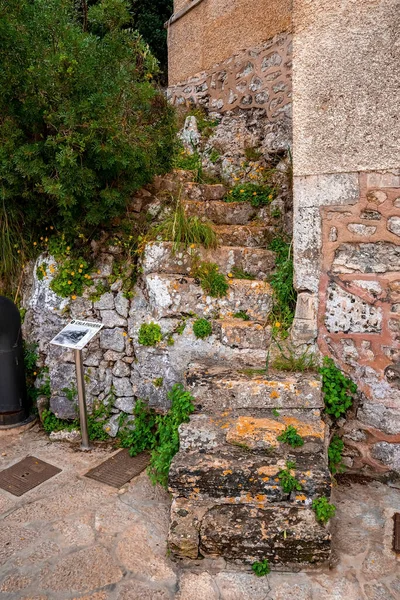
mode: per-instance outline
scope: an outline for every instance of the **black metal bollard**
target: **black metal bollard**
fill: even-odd
[[[30,407],[26,389],[24,357],[20,312],[12,301],[0,295],[0,426],[9,426],[21,423],[29,417]]]

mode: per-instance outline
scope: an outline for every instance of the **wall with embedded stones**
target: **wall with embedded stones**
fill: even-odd
[[[399,318],[400,260],[400,123],[397,97],[400,84],[399,62],[400,2],[396,0],[342,0],[338,2],[294,0],[293,124],[294,196],[294,245],[296,286],[300,293],[293,333],[294,340],[300,344],[318,344],[323,354],[332,356],[337,364],[355,380],[361,393],[358,403],[347,422],[340,422],[347,447],[347,464],[353,468],[383,473],[392,469],[400,472],[400,322]]]

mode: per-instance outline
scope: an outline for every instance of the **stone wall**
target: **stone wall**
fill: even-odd
[[[169,84],[173,85],[186,80],[196,73],[210,70],[214,64],[233,56],[244,49],[251,48],[290,28],[291,16],[291,0],[234,0],[230,2],[223,0],[206,0],[198,4],[181,18],[168,27],[169,59]],[[191,4],[191,0],[174,0],[174,13],[178,12]]]
[[[400,418],[398,289],[400,280],[400,190],[399,111],[396,96],[399,83],[398,61],[400,57],[398,39],[400,24],[398,0],[375,1],[345,0],[335,3],[319,0],[308,2],[294,0],[293,119],[295,284],[300,293],[293,333],[294,342],[318,346],[323,354],[334,358],[336,364],[352,377],[360,390],[359,399],[347,422],[338,422],[345,440],[348,466],[372,472],[400,471]]]

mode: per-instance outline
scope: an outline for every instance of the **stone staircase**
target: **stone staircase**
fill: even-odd
[[[266,280],[274,269],[275,257],[266,247],[275,230],[267,207],[256,209],[245,203],[227,203],[222,200],[226,190],[222,185],[202,185],[191,182],[188,174],[180,172],[156,182],[157,192],[164,191],[180,195],[188,214],[205,217],[214,223],[220,244],[216,250],[195,249],[200,259],[217,263],[222,273],[230,274],[234,266],[252,274],[255,280],[230,278],[227,297],[209,298],[191,275],[192,258],[190,252],[173,252],[171,242],[154,242],[146,246],[142,262],[145,293],[153,316],[161,322],[193,313],[212,321],[214,352],[206,341],[193,352],[188,345],[185,373],[186,386],[195,397],[196,411],[190,421],[180,428],[180,449],[171,466],[169,486],[173,499],[169,537],[169,548],[178,558],[221,557],[232,562],[249,563],[267,558],[272,565],[281,568],[297,568],[327,561],[330,555],[330,532],[317,521],[311,506],[314,499],[323,496],[330,497],[331,480],[327,464],[327,431],[321,416],[323,406],[320,381],[317,376],[303,373],[263,372],[272,334],[267,320],[272,307],[272,289]],[[280,484],[279,474],[289,460],[296,464],[290,471],[301,485],[301,490],[285,494]],[[288,425],[293,425],[304,440],[304,446],[294,449],[276,439]],[[239,311],[246,311],[249,321],[233,317]],[[217,350],[223,344],[230,352]]]

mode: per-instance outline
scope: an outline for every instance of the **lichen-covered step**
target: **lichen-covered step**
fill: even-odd
[[[197,261],[203,261],[216,263],[225,275],[232,274],[232,270],[238,269],[251,276],[258,279],[265,279],[275,267],[275,253],[267,249],[226,246],[221,246],[215,249],[206,249],[201,246],[197,245],[185,250],[174,251],[172,242],[154,242],[146,245],[141,261],[141,266],[144,274],[157,273],[190,275],[193,264],[194,255]]]
[[[192,181],[193,177],[193,172],[176,171],[166,176],[156,178],[152,185],[152,191],[155,193],[168,193],[183,200],[206,201],[219,201],[223,199],[227,192],[227,188],[221,184],[200,184]]]
[[[214,501],[192,501],[183,497],[174,499],[171,509],[171,517],[168,544],[170,550],[179,558],[195,559],[199,557],[216,558],[221,556],[226,560],[238,563],[251,563],[268,559],[272,567],[297,570],[318,563],[323,563],[329,561],[331,537],[329,529],[317,522],[313,509],[287,505],[273,505],[260,507],[256,504],[227,504]]]
[[[306,506],[310,506],[315,498],[322,496],[330,496],[331,480],[326,461],[326,428],[317,411],[302,411],[296,410],[275,417],[271,411],[264,413],[261,417],[229,415],[213,418],[203,415],[192,416],[190,423],[181,427],[180,436],[180,450],[173,460],[169,477],[169,488],[174,496],[203,501],[212,498],[224,503],[249,503],[263,507],[273,502],[281,502]],[[304,442],[303,446],[295,448],[277,439],[289,425],[294,426]],[[288,460],[294,465],[289,471],[297,480],[298,489],[288,493],[280,484],[279,473],[287,468]]]
[[[321,382],[318,375],[307,373],[290,373],[275,371],[265,372],[248,369],[238,370],[232,369],[229,365],[209,366],[202,364],[195,364],[187,371],[185,377],[186,385],[196,400],[196,404],[204,413],[217,413],[229,409],[252,409],[256,410],[265,409],[321,409],[323,405],[321,390]]]
[[[218,225],[244,225],[252,221],[257,218],[265,225],[272,223],[269,207],[257,208],[253,207],[250,203],[244,202],[232,202],[214,201],[210,202],[198,201],[184,201],[183,204],[187,215],[192,216],[196,215],[209,220]]]
[[[144,292],[147,297],[153,314],[155,318],[171,317],[175,316],[193,314],[204,317],[230,317],[239,311],[245,311],[251,320],[267,321],[272,305],[273,290],[267,282],[250,280],[230,279],[227,295],[220,298],[214,298],[205,293],[198,282],[191,277],[177,276],[162,274],[148,274],[143,277],[145,288]]]
[[[258,220],[244,225],[213,225],[214,230],[217,235],[218,242],[223,246],[241,246],[251,248],[266,248],[276,234],[275,226],[262,224]]]

